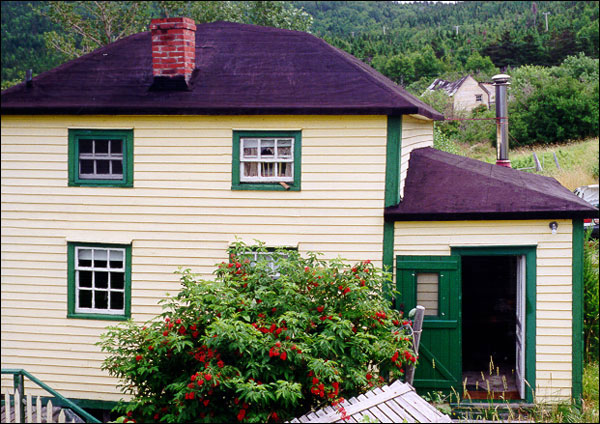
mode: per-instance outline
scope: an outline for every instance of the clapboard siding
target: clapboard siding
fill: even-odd
[[[404,185],[409,164],[410,154],[413,149],[433,146],[433,121],[429,120],[425,120],[405,115],[402,119],[402,137],[401,156],[400,173],[401,177],[400,182],[400,196],[403,197]]]
[[[552,235],[548,227],[549,220],[519,220],[515,221],[459,221],[437,222],[395,222],[395,230],[394,255],[450,255],[451,247],[474,246],[493,246],[536,245],[537,288],[536,293],[537,308],[536,315],[536,393],[538,400],[559,399],[567,399],[571,394],[572,340],[572,271],[571,263],[572,247],[572,223],[568,220],[558,220],[559,230],[556,235]]]
[[[214,265],[226,259],[226,249],[237,237],[251,244],[257,238],[272,246],[297,247],[300,252],[319,251],[326,258],[344,257],[350,261],[369,260],[380,266],[382,254],[384,185],[386,160],[387,116],[235,116],[229,117],[175,116],[2,116],[2,367],[26,369],[68,397],[119,400],[115,380],[99,370],[103,355],[95,344],[110,321],[67,319],[67,241],[132,244],[132,318],[142,322],[162,312],[157,300],[179,289],[177,267],[188,267],[204,278],[213,278]],[[297,192],[231,191],[232,130],[302,130],[302,190]],[[68,129],[134,129],[134,188],[68,187]],[[419,126],[425,125],[424,133],[431,132],[432,123],[407,117],[404,132],[411,146],[423,138]]]

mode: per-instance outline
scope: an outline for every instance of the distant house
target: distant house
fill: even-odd
[[[427,89],[427,91],[444,90],[449,96],[453,98],[453,110],[459,110],[470,111],[476,107],[483,104],[490,108],[495,102],[495,91],[492,83],[479,82],[474,79],[471,75],[467,75],[455,81],[448,81],[441,79],[436,79]]]

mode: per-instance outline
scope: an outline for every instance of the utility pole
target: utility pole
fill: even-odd
[[[383,35],[387,34],[386,33],[386,28],[384,24],[383,26]]]
[[[456,35],[458,35],[458,30],[460,26],[458,25],[454,26],[454,27],[456,31]]]
[[[543,12],[541,13],[545,15],[545,22],[546,28],[546,32],[548,32],[548,17],[546,16],[552,12]]]

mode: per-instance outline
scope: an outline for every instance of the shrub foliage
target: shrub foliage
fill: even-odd
[[[584,339],[586,359],[589,361],[598,361],[599,337],[599,271],[598,267],[599,263],[599,243],[598,239],[592,239],[589,232],[586,236],[584,247],[584,265],[583,269],[584,291]]]
[[[108,355],[102,367],[120,380],[123,392],[131,395],[131,401],[118,406],[128,421],[147,422],[264,422],[290,419],[308,411],[356,395],[384,382],[384,376],[394,379],[402,375],[406,365],[416,361],[408,333],[409,323],[380,295],[388,275],[367,261],[351,266],[339,259],[327,262],[310,253],[305,259],[295,251],[268,252],[262,247],[236,243],[230,250],[229,261],[218,264],[214,280],[200,280],[188,270],[181,271],[182,291],[162,301],[164,313],[142,326],[131,321],[108,329],[99,344]],[[274,268],[266,259],[266,254],[274,259]]]

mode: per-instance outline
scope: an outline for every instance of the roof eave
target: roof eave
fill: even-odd
[[[478,221],[485,220],[522,220],[545,219],[577,219],[594,218],[598,217],[598,210],[569,210],[525,211],[497,212],[458,212],[454,213],[426,212],[410,213],[395,211],[393,206],[385,209],[384,216],[386,222],[405,221],[461,221],[474,220]]]
[[[435,114],[425,109],[417,107],[356,106],[342,107],[336,106],[332,107],[322,106],[306,106],[254,107],[182,107],[178,108],[155,106],[151,107],[130,105],[114,106],[87,106],[76,107],[70,106],[66,107],[56,106],[49,107],[19,106],[6,106],[2,105],[1,115],[307,115],[311,114],[330,115],[406,115],[417,114],[433,120],[443,120],[444,116],[440,114]]]

